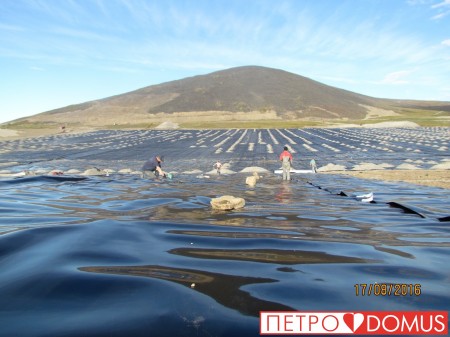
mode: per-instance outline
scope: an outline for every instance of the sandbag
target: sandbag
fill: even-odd
[[[245,206],[245,200],[242,198],[226,195],[218,198],[215,198],[211,199],[210,203],[213,209],[220,210],[230,210],[242,208]]]

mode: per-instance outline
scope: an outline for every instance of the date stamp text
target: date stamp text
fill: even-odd
[[[403,283],[360,283],[354,285],[355,291],[355,296],[420,296],[422,291],[421,284]]]

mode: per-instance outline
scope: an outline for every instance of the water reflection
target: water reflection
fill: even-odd
[[[266,311],[273,311],[294,310],[293,308],[279,303],[262,300],[251,295],[249,292],[240,289],[244,286],[255,284],[277,282],[276,280],[267,278],[251,277],[246,277],[214,273],[204,271],[151,265],[145,266],[108,266],[82,267],[78,270],[94,273],[135,276],[162,279],[180,284],[211,297],[224,306],[237,310],[242,314],[258,317],[261,310]]]
[[[204,249],[178,248],[168,251],[173,254],[197,258],[218,259],[259,262],[262,263],[269,263],[284,264],[288,265],[293,264],[307,264],[330,263],[373,263],[378,261],[353,257],[334,255],[322,252],[295,250],[256,249],[245,249],[241,250],[223,249]]]
[[[280,189],[276,195],[276,200],[284,204],[288,204],[291,203],[291,200],[293,196],[292,193],[291,182],[287,181],[283,181],[280,185]]]

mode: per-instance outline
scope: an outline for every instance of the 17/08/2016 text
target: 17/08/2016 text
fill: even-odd
[[[421,296],[421,284],[394,283],[360,283],[354,285],[355,291],[355,296]]]

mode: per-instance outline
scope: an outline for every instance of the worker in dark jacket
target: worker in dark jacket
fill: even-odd
[[[145,177],[158,177],[160,176],[165,177],[167,176],[166,172],[162,171],[161,164],[164,160],[164,156],[157,154],[159,155],[152,156],[150,159],[145,162],[142,168],[142,176]]]

